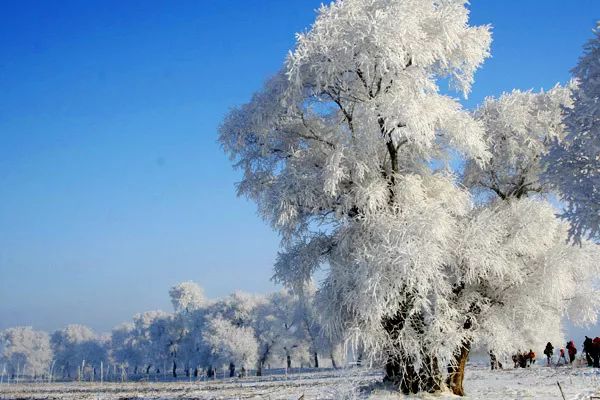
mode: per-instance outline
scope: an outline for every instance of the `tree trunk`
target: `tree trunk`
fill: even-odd
[[[176,361],[173,361],[172,374],[173,378],[177,378],[176,368],[177,369]]]
[[[287,368],[290,369],[291,367],[291,357],[288,353],[287,358]]]
[[[256,376],[262,376],[263,368],[263,361],[261,360],[258,362]]]
[[[414,362],[409,356],[403,354],[402,350],[396,347],[390,349],[386,363],[385,368],[384,382],[389,382],[398,386],[401,391],[406,394],[425,392],[433,393],[440,390],[442,379],[439,367],[439,363],[437,359],[429,356],[426,346],[422,345],[420,351],[423,361],[418,371],[415,367]],[[413,299],[409,298],[398,313],[395,316],[386,318],[382,321],[382,325],[389,336],[391,343],[395,343],[398,339],[400,333],[408,323],[419,335],[423,334],[426,327],[422,315],[417,314],[410,317],[408,313]]]
[[[332,364],[332,367],[335,369],[339,368],[337,366],[337,365],[333,352],[331,352],[330,356]]]
[[[318,352],[314,352],[314,366],[315,368],[319,368]]]
[[[463,384],[465,369],[470,351],[471,345],[470,341],[465,341],[460,349],[455,352],[455,364],[448,366],[448,373],[447,384],[453,394],[460,396],[464,396],[465,393]]]

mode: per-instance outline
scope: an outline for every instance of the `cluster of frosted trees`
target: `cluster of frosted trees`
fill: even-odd
[[[0,364],[2,379],[18,379],[21,375],[29,378],[92,379],[123,379],[132,374],[197,377],[201,374],[237,376],[252,371],[260,375],[267,366],[319,367],[324,362],[334,367],[343,357],[340,345],[325,335],[314,310],[313,290],[306,290],[303,296],[294,296],[285,291],[264,295],[236,293],[218,300],[206,300],[200,287],[192,282],[186,282],[173,287],[169,292],[175,312],[150,311],[135,315],[132,322],[114,328],[110,335],[98,336],[82,325],[71,325],[50,335],[27,327],[10,328],[0,333]]]
[[[293,296],[284,290],[264,296],[236,293],[215,301],[206,300],[198,286],[188,281],[172,288],[170,294],[175,312],[171,314],[160,312],[148,312],[136,315],[132,323],[125,324],[113,330],[111,347],[114,360],[118,363],[126,365],[135,372],[140,368],[145,368],[144,372],[168,370],[174,377],[182,373],[196,376],[201,369],[210,374],[225,368],[231,376],[253,370],[260,375],[265,367],[272,365],[319,367],[320,357],[324,357],[335,366],[341,349],[324,335],[314,309],[311,295]]]
[[[326,277],[316,295],[326,331],[364,348],[371,361],[384,367],[385,378],[405,393],[448,389],[462,396],[464,367],[473,347],[505,356],[520,348],[539,348],[545,341],[562,341],[562,323],[566,318],[580,324],[595,323],[600,303],[597,278],[600,265],[600,250],[582,234],[598,235],[600,179],[600,66],[598,37],[589,44],[572,81],[541,92],[515,90],[487,100],[473,112],[462,109],[457,99],[441,93],[438,86],[445,82],[465,96],[470,92],[475,72],[489,55],[491,36],[490,26],[469,26],[466,0],[338,0],[321,7],[310,30],[297,36],[297,43],[280,70],[250,102],[230,112],[220,130],[220,143],[243,174],[238,193],[255,201],[262,216],[281,234],[283,248],[275,267],[275,278],[297,293],[322,268]],[[562,215],[555,197],[564,199],[567,213]]]

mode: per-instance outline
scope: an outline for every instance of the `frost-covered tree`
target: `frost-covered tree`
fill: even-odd
[[[595,280],[599,270],[600,254],[596,245],[587,242],[581,247],[572,247],[567,242],[568,225],[558,220],[546,195],[552,188],[541,178],[547,165],[542,161],[553,142],[562,140],[566,134],[562,116],[572,107],[570,88],[557,87],[547,92],[536,93],[514,91],[497,99],[489,98],[475,113],[475,117],[484,124],[486,140],[491,153],[491,161],[483,166],[468,160],[465,170],[465,183],[477,193],[480,205],[465,222],[460,241],[455,250],[457,271],[455,287],[450,298],[456,311],[463,315],[465,336],[462,345],[456,352],[457,362],[450,369],[450,384],[456,394],[463,394],[462,378],[467,357],[472,345],[482,346],[499,354],[508,355],[517,348],[542,348],[546,341],[562,342],[562,318],[567,317],[578,323],[591,323],[595,321],[600,302]]]
[[[254,311],[259,304],[265,301],[264,296],[237,291],[225,297],[220,299],[212,304],[209,310],[211,314],[220,316],[224,319],[228,320],[237,326],[251,326],[255,317]]]
[[[563,342],[562,319],[566,317],[579,324],[588,324],[596,321],[600,300],[596,279],[599,273],[600,255],[598,247],[590,242],[583,243],[581,248],[567,244],[568,225],[556,218],[556,211],[547,200],[525,197],[519,199],[495,200],[475,210],[466,223],[456,250],[457,279],[453,292],[448,298],[452,308],[463,317],[463,343],[456,351],[457,362],[450,369],[450,385],[457,394],[463,393],[462,380],[466,361],[472,346],[493,350],[496,355],[509,355],[519,348],[543,348],[546,341]]]
[[[63,370],[63,376],[72,378],[77,377],[77,372],[85,365],[91,366],[95,370],[100,367],[101,362],[107,363],[108,359],[107,344],[102,341],[91,329],[82,325],[69,325],[63,329],[55,332],[51,336],[51,345],[54,353],[56,370]]]
[[[206,328],[202,334],[202,338],[208,350],[209,357],[208,364],[214,368],[231,366],[232,374],[236,367],[252,368],[256,365],[257,359],[258,345],[252,328],[247,326],[239,326],[219,316],[216,316],[209,319]]]
[[[202,335],[206,328],[209,308],[200,308],[190,313],[176,315],[176,324],[183,327],[183,336],[179,344],[179,355],[187,375],[191,374],[198,375],[198,367],[203,366],[207,367],[210,364],[207,364],[209,357],[208,353],[209,351],[202,339]]]
[[[571,71],[579,86],[574,91],[574,107],[566,111],[565,123],[569,134],[564,141],[557,142],[547,161],[550,165],[547,177],[560,192],[566,208],[563,215],[571,224],[571,236],[577,241],[586,236],[596,238],[600,238],[600,22],[593,37],[587,44],[577,66]]]
[[[319,357],[324,356],[330,359],[333,367],[337,369],[337,361],[336,358],[340,358],[340,346],[342,340],[338,337],[332,337],[326,334],[322,319],[316,301],[316,285],[311,282],[304,287],[302,293],[296,300],[297,304],[295,312],[298,328],[296,336],[300,338],[308,344],[311,357],[311,365],[316,368],[320,367]]]
[[[268,295],[255,310],[256,318],[253,326],[259,343],[259,359],[257,369],[260,375],[265,365],[272,362],[283,363],[289,367],[293,359],[301,354],[297,349],[301,348],[307,348],[307,340],[302,329],[300,304],[297,297],[287,291],[283,290]]]
[[[149,355],[145,353],[148,349],[144,347],[145,341],[137,335],[138,331],[133,323],[124,323],[112,329],[110,341],[110,354],[113,361],[124,368],[131,368],[133,371],[138,366],[143,365],[145,360]]]
[[[191,312],[202,307],[207,302],[202,288],[194,282],[189,281],[187,282],[183,282],[172,287],[169,291],[170,298],[176,312]]]
[[[454,88],[467,95],[475,72],[488,54],[490,35],[487,27],[469,27],[465,0],[340,0],[323,7],[309,32],[298,35],[297,45],[280,72],[249,103],[231,112],[221,126],[220,142],[244,174],[238,192],[256,201],[263,217],[282,234],[284,250],[279,256],[274,277],[295,289],[301,288],[322,264],[329,264],[328,275],[319,293],[330,332],[350,333],[362,344],[372,359],[386,364],[386,378],[400,384],[403,391],[438,390],[441,378],[439,366],[452,362],[454,349],[461,345],[458,317],[447,305],[446,297],[452,292],[452,283],[443,278],[459,233],[459,219],[470,211],[469,194],[457,186],[452,175],[432,170],[433,160],[448,159],[450,148],[482,162],[488,157],[482,137],[482,127],[452,98],[439,93],[437,79],[447,77]]]
[[[148,373],[152,366],[159,370],[163,371],[170,367],[175,378],[176,376],[179,344],[183,335],[180,328],[174,322],[174,315],[162,311],[149,311],[135,315],[133,319],[135,340],[142,354],[141,364],[130,364],[131,372],[138,373],[138,367],[144,365]],[[134,361],[141,361],[135,358]]]
[[[212,318],[219,318],[227,321],[237,327],[243,327],[252,329],[256,338],[258,346],[257,365],[257,374],[261,375],[264,364],[271,359],[275,345],[281,337],[281,331],[280,326],[286,323],[281,320],[282,314],[274,312],[280,309],[265,296],[254,295],[241,292],[237,292],[215,302],[208,311]],[[284,303],[279,305],[285,307]]]
[[[551,188],[540,178],[547,166],[541,161],[547,154],[553,141],[562,140],[567,132],[563,123],[564,112],[572,106],[571,87],[557,86],[550,91],[535,93],[531,91],[524,92],[515,90],[498,98],[487,98],[482,106],[477,109],[474,114],[475,118],[484,124],[487,144],[492,156],[487,164],[483,165],[475,160],[466,161],[464,184],[476,190],[479,195],[497,197],[501,199],[520,198],[532,194],[546,194]]]
[[[31,327],[13,327],[0,332],[0,364],[5,365],[8,373],[12,375],[27,375],[34,377],[48,373],[53,355],[48,334],[44,332],[35,330]]]

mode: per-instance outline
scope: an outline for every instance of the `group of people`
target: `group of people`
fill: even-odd
[[[583,344],[583,348],[588,366],[591,367],[600,368],[600,337],[592,338],[586,336]],[[576,360],[576,356],[578,351],[573,340],[567,342],[565,347],[559,349],[559,355],[556,365],[564,365],[571,364]],[[528,351],[519,351],[511,357],[514,364],[514,368],[526,368],[536,363],[536,353],[531,349]],[[552,343],[548,342],[543,352],[547,359],[547,365],[551,366],[555,348]],[[499,361],[494,353],[490,350],[489,355],[490,355],[491,369],[502,369],[502,363]]]
[[[590,367],[600,368],[600,336],[593,339],[587,336],[586,336],[583,345],[583,352],[585,353],[587,364]],[[560,348],[557,364],[564,362],[564,364],[571,364],[576,360],[577,348],[572,340],[566,344],[565,348]],[[550,366],[554,352],[554,348],[552,344],[548,342],[544,351],[547,358],[547,364]],[[567,360],[567,354],[569,358]]]
[[[577,349],[573,341],[571,339],[566,345],[565,348],[561,348],[559,350],[559,357],[557,363],[558,365],[563,361],[565,365],[573,363],[575,360],[577,352]],[[546,346],[544,351],[544,355],[546,355],[547,359],[547,365],[551,365],[552,359],[554,352],[554,347],[549,341]],[[568,353],[569,359],[567,360],[566,356]],[[565,353],[565,349],[567,350]]]
[[[524,368],[528,367],[535,363],[536,359],[536,354],[531,349],[527,352],[528,351],[521,352],[520,350],[512,356],[512,360],[514,364],[514,368],[520,368],[518,367]]]
[[[586,359],[588,366],[592,366],[596,368],[600,368],[600,337],[591,338],[586,336],[583,345],[583,350],[586,355]]]

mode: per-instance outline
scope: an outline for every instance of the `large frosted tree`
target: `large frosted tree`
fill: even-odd
[[[454,349],[461,346],[461,319],[447,301],[454,282],[445,278],[453,260],[452,254],[460,229],[460,219],[470,211],[470,195],[456,185],[452,174],[432,169],[435,160],[448,160],[451,149],[483,163],[488,157],[480,125],[452,98],[439,93],[437,81],[445,77],[457,91],[468,94],[474,73],[488,55],[490,35],[487,27],[469,27],[465,0],[341,0],[322,7],[310,31],[299,35],[296,47],[282,69],[249,103],[231,112],[222,125],[219,140],[243,173],[238,192],[256,201],[263,217],[283,235],[282,248],[274,276],[294,289],[301,289],[319,267],[328,263],[328,274],[320,291],[331,334],[350,332],[374,360],[386,364],[386,378],[399,384],[403,391],[437,390],[440,386],[440,366],[453,362]]]
[[[596,289],[600,260],[599,246],[584,240],[579,247],[567,244],[569,225],[556,216],[557,211],[549,200],[552,193],[552,186],[542,178],[548,165],[543,161],[553,142],[563,140],[566,134],[563,117],[572,107],[571,88],[557,86],[551,90],[541,93],[514,91],[497,98],[488,98],[474,113],[476,119],[484,124],[486,141],[491,153],[490,161],[483,166],[473,160],[466,162],[464,183],[476,193],[479,205],[466,220],[456,252],[460,274],[452,298],[455,307],[464,317],[464,329],[468,334],[457,356],[464,363],[472,345],[480,346],[499,355],[509,355],[517,348],[542,348],[547,341],[563,342],[562,322],[565,317],[582,324],[595,322],[600,304],[600,295]],[[457,393],[462,392],[462,382],[457,378],[450,383]],[[461,377],[461,371],[456,371],[456,375]]]
[[[558,142],[547,160],[550,165],[547,177],[549,181],[554,182],[565,204],[564,216],[571,224],[571,235],[577,241],[586,236],[596,238],[600,238],[600,22],[593,37],[587,44],[577,66],[572,71],[578,86],[574,93],[574,107],[568,110],[565,121],[569,134],[564,141]]]

